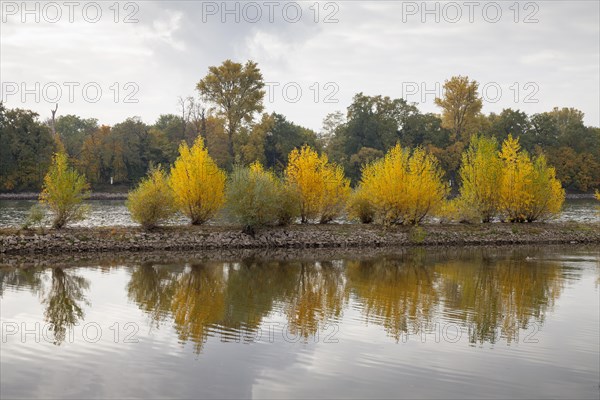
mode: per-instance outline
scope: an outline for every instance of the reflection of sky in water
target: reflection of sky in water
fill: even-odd
[[[63,276],[48,269],[0,270],[1,316],[4,331],[6,323],[44,324],[54,287],[58,289],[57,277],[83,278],[89,285],[78,301],[85,314],[73,331],[73,338],[56,345],[30,333],[23,344],[19,335],[8,336],[0,354],[2,397],[120,398],[125,397],[219,398],[398,397],[531,397],[598,398],[599,350],[599,292],[600,254],[587,248],[521,247],[515,250],[493,249],[417,251],[377,259],[314,262],[241,260],[237,263],[204,262],[172,263],[165,265],[141,264],[136,261],[100,262],[104,267],[66,268]],[[498,337],[493,344],[487,336],[471,342],[467,328],[487,330],[486,324],[502,326],[509,319],[525,320],[529,326],[517,330],[519,339]],[[460,326],[461,334],[457,341],[436,338],[435,329],[419,334],[410,329],[437,324],[454,339],[453,327]],[[260,339],[243,342],[238,320],[260,329]],[[303,326],[311,333],[295,343],[289,326]],[[103,334],[95,344],[83,339],[84,326],[92,339],[98,326]],[[397,341],[394,330],[407,322],[409,335]],[[199,321],[205,323],[205,329],[197,338],[181,333],[193,331]],[[335,343],[326,343],[326,337],[335,330],[322,328],[328,323],[336,325]],[[135,326],[137,343],[125,343],[125,337]]]
[[[89,202],[91,209],[91,215],[85,220],[72,224],[72,226],[111,226],[115,225],[126,226],[136,225],[131,219],[124,200],[95,200]],[[565,204],[561,214],[557,221],[600,222],[600,212],[599,207],[600,203],[591,199],[568,199]],[[18,227],[25,221],[28,211],[35,201],[31,200],[0,200],[0,227]],[[180,225],[187,224],[188,220],[183,216],[178,216],[167,224]],[[221,223],[226,223],[225,217],[221,216],[208,223],[210,224]]]

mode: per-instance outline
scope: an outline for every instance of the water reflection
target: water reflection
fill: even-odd
[[[481,248],[467,251],[451,250],[432,252],[423,248],[368,257],[350,257],[346,259],[310,260],[280,260],[262,257],[245,257],[236,262],[198,261],[163,263],[149,262],[133,263],[126,286],[127,296],[148,316],[150,327],[172,326],[180,343],[193,342],[195,353],[201,353],[208,338],[217,335],[224,341],[252,340],[265,321],[276,316],[286,321],[285,329],[291,334],[310,341],[326,324],[343,323],[344,314],[350,310],[357,312],[363,323],[382,327],[394,341],[399,342],[404,336],[435,331],[440,323],[457,324],[467,332],[469,343],[495,343],[502,340],[508,343],[518,340],[520,331],[535,323],[541,326],[569,280],[578,279],[578,269],[559,260],[545,259],[543,251],[530,248],[507,251]],[[90,306],[85,295],[91,283],[78,273],[79,269],[56,268],[0,269],[0,296],[7,286],[38,292],[44,307],[44,317],[54,335],[56,344],[63,342],[68,329],[85,319],[84,306]],[[104,262],[101,268],[107,272],[116,265]],[[44,277],[50,281],[44,285]]]
[[[62,268],[53,268],[51,274],[51,283],[48,291],[42,294],[42,302],[45,306],[44,318],[49,325],[49,329],[53,334],[55,344],[61,344],[65,339],[67,330],[72,328],[80,321],[84,319],[83,305],[89,305],[85,297],[85,292],[89,287],[89,281],[71,271],[67,272]]]

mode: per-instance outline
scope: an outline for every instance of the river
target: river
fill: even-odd
[[[99,226],[132,226],[136,225],[131,219],[124,200],[91,200],[87,202],[90,207],[90,215],[84,220],[70,225],[72,226],[90,227]],[[562,212],[555,222],[573,221],[584,222],[600,222],[600,213],[597,200],[592,199],[567,199]],[[26,219],[28,212],[32,205],[36,204],[36,200],[9,200],[1,199],[0,204],[0,227],[20,227]],[[184,225],[190,222],[181,215],[173,218],[167,225]],[[226,224],[227,220],[221,215],[209,223],[216,224]]]
[[[600,346],[599,316],[600,250],[592,247],[520,247],[433,249],[329,251],[259,253],[163,254],[67,256],[58,259],[17,257],[0,259],[0,298],[2,331],[0,398],[15,398],[368,398],[599,398]],[[10,267],[22,263],[28,264],[27,268]]]

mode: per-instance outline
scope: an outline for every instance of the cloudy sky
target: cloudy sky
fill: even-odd
[[[0,49],[1,98],[8,107],[31,108],[47,119],[55,102],[59,103],[58,115],[71,114],[96,118],[102,123],[111,125],[131,116],[138,116],[152,124],[160,114],[177,112],[177,96],[196,96],[195,85],[207,72],[208,68],[227,59],[258,62],[268,86],[265,110],[281,112],[294,122],[318,130],[326,113],[346,109],[355,93],[387,95],[418,103],[422,111],[437,111],[433,100],[446,79],[460,73],[478,81],[484,98],[484,112],[497,112],[509,107],[532,113],[568,106],[583,110],[588,125],[600,126],[600,10],[598,1],[402,2],[398,1],[290,2],[264,1],[252,2],[149,1],[115,2],[28,2],[1,2]]]

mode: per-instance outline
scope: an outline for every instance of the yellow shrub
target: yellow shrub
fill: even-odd
[[[521,150],[518,139],[513,139],[510,134],[501,147],[500,157],[503,163],[502,176],[500,186],[500,207],[505,218],[510,222],[530,222],[540,219],[547,219],[559,213],[565,198],[565,194],[560,182],[556,177],[554,168],[548,166],[545,157],[541,155],[532,160],[526,152]]]
[[[437,159],[420,148],[415,149],[412,154],[397,144],[394,148],[390,149],[384,158],[377,160],[363,168],[359,189],[364,191],[364,196],[370,200],[373,205],[377,219],[386,224],[395,224],[402,223],[417,224],[427,216],[432,214],[439,210],[444,203],[449,188],[443,181],[443,173],[438,163]]]
[[[42,191],[40,195],[40,201],[48,206],[53,214],[53,218],[52,227],[56,229],[62,228],[69,223],[84,219],[90,208],[82,204],[85,199],[89,197],[89,186],[84,176],[69,166],[66,153],[55,153],[50,168],[44,179]]]
[[[316,151],[306,145],[299,149],[295,149],[290,152],[285,174],[288,184],[296,188],[300,201],[300,215],[303,223],[313,219],[318,218],[321,223],[329,222],[336,217],[343,211],[346,200],[350,193],[350,181],[345,177],[342,167],[329,163],[326,154],[319,156]]]
[[[600,201],[600,191],[596,190],[595,193],[595,198]]]
[[[518,139],[513,139],[510,134],[507,139],[503,142],[500,157],[503,163],[502,176],[500,186],[500,207],[505,218],[510,222],[522,222],[526,221],[528,213],[533,201],[533,195],[531,189],[533,181],[533,165],[528,154],[522,151]]]
[[[150,169],[147,177],[142,180],[134,190],[129,192],[126,204],[131,214],[132,219],[140,224],[146,229],[151,229],[168,219],[176,212],[174,196],[172,190],[169,185],[167,174],[159,167]]]
[[[460,213],[474,217],[474,222],[478,221],[489,222],[498,212],[500,199],[498,192],[502,175],[502,163],[498,154],[498,146],[495,139],[481,136],[473,136],[468,149],[463,153],[461,166],[459,172],[461,181],[460,194]]]
[[[176,205],[179,210],[190,218],[193,225],[201,224],[212,218],[223,205],[225,198],[225,187],[226,175],[216,164],[209,154],[204,144],[202,137],[198,137],[191,148],[183,141],[179,148],[179,156],[172,167],[169,183],[174,192]]]
[[[532,185],[531,189],[532,193],[532,201],[527,214],[527,221],[544,220],[554,217],[560,212],[565,199],[565,192],[560,182],[556,177],[556,173],[554,168],[547,165],[546,159],[542,154],[534,159],[533,166],[533,170]]]

